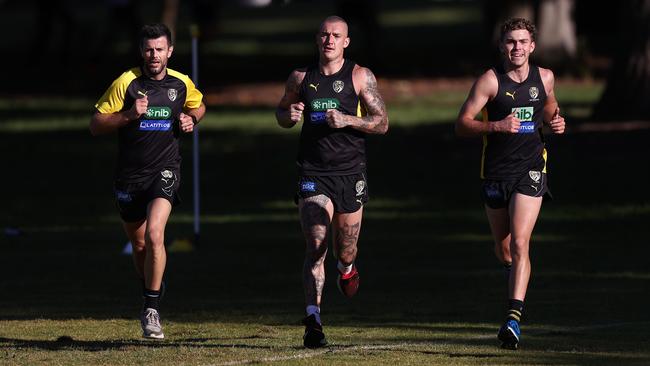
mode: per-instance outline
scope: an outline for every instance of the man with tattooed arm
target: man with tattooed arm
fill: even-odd
[[[359,284],[359,273],[355,265],[364,204],[368,201],[368,186],[366,176],[366,163],[365,140],[367,134],[385,134],[388,128],[388,117],[384,102],[378,91],[376,78],[370,70],[344,58],[344,51],[350,43],[347,21],[337,16],[330,16],[323,21],[316,36],[319,58],[317,64],[294,70],[287,80],[285,91],[276,111],[276,117],[279,125],[284,128],[290,128],[303,120],[297,160],[299,177],[296,197],[303,231],[306,241],[306,251],[303,270],[303,281],[307,316],[303,321],[306,327],[303,339],[304,346],[310,348],[324,347],[327,343],[321,323],[320,307],[325,278],[324,262],[328,248],[326,239],[330,230],[338,268],[338,287],[345,296],[350,297],[356,294]]]

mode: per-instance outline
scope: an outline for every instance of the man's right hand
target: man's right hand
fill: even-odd
[[[506,117],[503,120],[496,122],[497,132],[517,134],[519,132],[520,124],[520,120],[516,116],[516,112],[513,112]]]
[[[141,115],[146,114],[148,106],[148,99],[146,95],[145,94],[142,98],[136,99],[134,103],[129,111],[129,119],[131,120],[135,120],[139,119]]]
[[[305,108],[304,103],[300,102],[292,104],[291,104],[289,109],[290,115],[290,120],[295,123],[297,123],[301,121],[303,116],[303,112]]]

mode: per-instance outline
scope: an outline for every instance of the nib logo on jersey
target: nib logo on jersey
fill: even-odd
[[[531,133],[535,132],[535,124],[533,120],[534,107],[516,107],[511,110],[520,121],[520,127],[517,133]]]
[[[168,107],[164,107],[152,106],[148,108],[146,113],[140,121],[139,131],[167,131],[171,129],[172,125],[172,110]]]
[[[320,98],[312,100],[311,104],[311,108],[310,119],[312,123],[317,124],[325,123],[326,111],[330,109],[337,109],[340,105],[339,99],[333,98]]]

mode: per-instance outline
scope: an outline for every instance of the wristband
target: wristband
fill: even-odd
[[[196,119],[196,116],[192,115],[191,115],[189,116],[192,118],[194,126],[195,125],[198,123],[197,117]]]

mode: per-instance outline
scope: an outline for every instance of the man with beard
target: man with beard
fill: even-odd
[[[159,302],[164,285],[163,278],[166,262],[164,239],[165,228],[173,206],[179,203],[180,165],[179,134],[192,132],[195,124],[205,115],[205,107],[202,101],[203,96],[187,76],[166,67],[173,50],[170,30],[162,24],[145,25],[140,32],[140,50],[144,65],[128,70],[116,79],[95,105],[96,110],[90,122],[90,131],[94,136],[117,131],[119,148],[114,184],[115,198],[126,234],[133,246],[133,259],[138,276],[142,282],[144,303],[140,314],[143,338],[164,339],[159,314]]]

